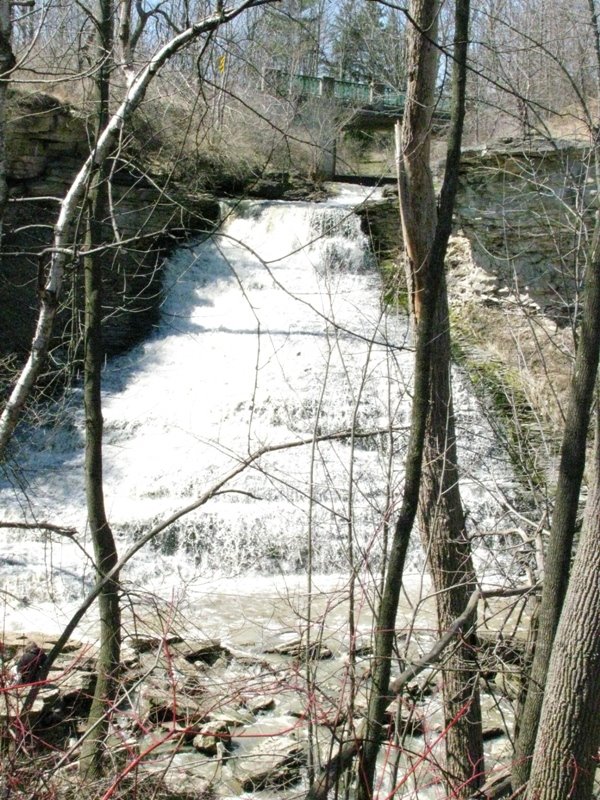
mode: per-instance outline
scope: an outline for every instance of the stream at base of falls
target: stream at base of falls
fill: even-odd
[[[351,635],[356,649],[368,654],[381,567],[403,484],[403,465],[410,415],[413,352],[407,319],[400,311],[383,306],[380,274],[354,209],[369,198],[357,188],[344,187],[327,203],[257,201],[223,204],[224,221],[218,232],[170,257],[164,271],[160,325],[146,342],[106,365],[103,376],[105,498],[108,516],[121,553],[153,527],[212,489],[227,473],[236,472],[204,505],[182,516],[136,555],[122,572],[125,642],[143,627],[164,642],[172,634],[218,640],[237,654],[263,654],[308,634],[331,652],[330,675],[346,675]],[[94,576],[86,519],[83,468],[85,431],[81,389],[76,387],[31,424],[21,426],[0,486],[4,520],[33,524],[43,522],[77,531],[69,536],[24,529],[0,529],[3,631],[23,631],[40,640],[59,632],[93,584]],[[510,465],[464,375],[453,371],[462,492],[481,580],[503,585],[512,566],[492,541],[512,524],[505,509],[516,488]],[[420,546],[414,541],[397,625],[407,643],[416,631],[420,654],[435,640],[435,622]],[[288,706],[244,732],[238,746],[243,753],[244,736],[272,736],[276,727],[289,724]],[[82,641],[97,641],[97,621],[90,611],[75,633]],[[349,632],[349,596],[354,596],[355,631]],[[264,793],[266,799],[298,796],[279,792]],[[498,615],[492,626],[506,623],[508,616]]]
[[[380,276],[354,208],[369,196],[346,186],[328,203],[246,201],[224,207],[224,221],[218,233],[192,247],[183,247],[169,260],[164,272],[161,320],[155,335],[129,353],[110,362],[103,371],[104,467],[107,514],[121,550],[151,527],[194,500],[251,455],[266,450],[203,507],[181,518],[136,556],[123,573],[124,580],[162,594],[214,577],[233,578],[304,573],[309,567],[316,573],[376,572],[381,563],[388,527],[402,488],[403,459],[409,421],[413,356],[406,316],[382,305]],[[19,605],[26,616],[49,601],[67,607],[92,585],[93,573],[87,534],[83,474],[84,423],[81,390],[76,388],[31,428],[22,428],[0,490],[5,519],[31,523],[43,521],[78,531],[74,539],[20,530],[1,531],[0,568],[5,591],[7,624],[18,625]],[[489,532],[506,526],[501,498],[513,485],[510,467],[466,381],[455,372],[455,397],[463,495],[471,531]],[[411,555],[413,567],[422,565],[417,545]],[[496,569],[482,550],[481,564]]]

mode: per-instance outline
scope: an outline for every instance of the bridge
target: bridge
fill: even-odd
[[[277,69],[267,69],[262,77],[261,89],[281,97],[293,97],[301,100],[312,97],[333,101],[342,106],[352,108],[354,112],[349,120],[344,124],[343,128],[366,130],[389,129],[403,114],[405,102],[405,94],[377,81],[365,82],[342,80],[325,76],[321,77],[299,74],[293,74]],[[448,121],[450,116],[447,103],[440,99],[434,114],[434,121],[438,126]]]

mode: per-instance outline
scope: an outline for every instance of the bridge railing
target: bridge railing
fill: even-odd
[[[264,72],[262,79],[262,90],[271,91],[284,97],[293,96],[317,96],[334,98],[341,102],[364,107],[367,106],[392,108],[404,107],[405,95],[383,84],[375,82],[370,83],[335,79],[330,77],[320,77],[297,74],[291,74],[279,69],[269,69]]]
[[[338,99],[350,103],[354,103],[362,105],[368,105],[372,100],[372,94],[370,85],[368,84],[335,79],[333,83],[333,96]]]

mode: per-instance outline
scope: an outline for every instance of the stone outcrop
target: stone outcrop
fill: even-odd
[[[44,270],[60,201],[90,150],[88,120],[71,108],[44,94],[23,95],[13,94],[10,103],[7,141],[10,200],[4,224],[3,253],[0,274],[0,302],[3,312],[0,318],[1,356],[11,352],[22,355],[28,351],[37,313],[38,274]],[[181,185],[173,184],[167,176],[149,173],[140,165],[128,159],[126,148],[111,164],[110,216],[104,222],[106,239],[113,244],[105,253],[105,344],[108,355],[120,353],[145,337],[157,320],[161,286],[160,264],[174,244],[209,231],[219,218],[218,202],[208,194],[191,194]],[[73,352],[81,336],[81,268],[74,262],[67,277],[63,307],[57,328],[58,361],[61,345]]]
[[[484,274],[478,277],[480,294],[488,299],[504,296],[526,310],[540,312],[562,327],[572,324],[585,254],[585,229],[591,230],[592,208],[596,192],[595,179],[589,168],[589,149],[579,142],[537,140],[531,141],[509,140],[492,145],[464,150],[461,164],[461,186],[456,217],[458,226],[470,242],[475,262]]]
[[[464,150],[453,235],[447,255],[447,276],[454,338],[472,365],[483,364],[508,391],[519,394],[519,402],[528,405],[532,414],[556,433],[562,428],[561,405],[568,385],[573,347],[572,329],[579,306],[582,274],[593,223],[592,207],[596,196],[595,179],[587,167],[589,151],[581,142],[508,140],[487,146]],[[396,192],[387,190],[390,198],[370,205],[364,213],[365,224],[374,239],[374,246],[387,260],[399,258],[401,237]],[[397,266],[395,298],[405,293],[403,269]]]

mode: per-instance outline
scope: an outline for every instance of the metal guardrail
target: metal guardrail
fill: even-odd
[[[320,97],[324,99],[333,99],[342,104],[355,107],[358,114],[368,115],[362,121],[363,126],[376,127],[394,116],[398,116],[403,113],[405,102],[405,92],[399,92],[388,86],[374,81],[370,83],[340,80],[329,77],[320,77],[298,74],[292,74],[276,69],[268,69],[262,76],[262,90],[277,94],[282,97]],[[433,115],[438,123],[447,121],[450,117],[450,105],[447,98],[439,97]]]
[[[299,74],[292,74],[276,69],[267,69],[264,74],[262,80],[262,90],[272,91],[284,97],[293,96],[331,97],[348,104],[388,108],[404,108],[405,94],[379,83],[373,82],[369,83],[340,80],[329,77],[318,77]]]
[[[333,79],[333,96],[338,99],[352,103],[369,104],[373,99],[372,87],[368,84]]]

